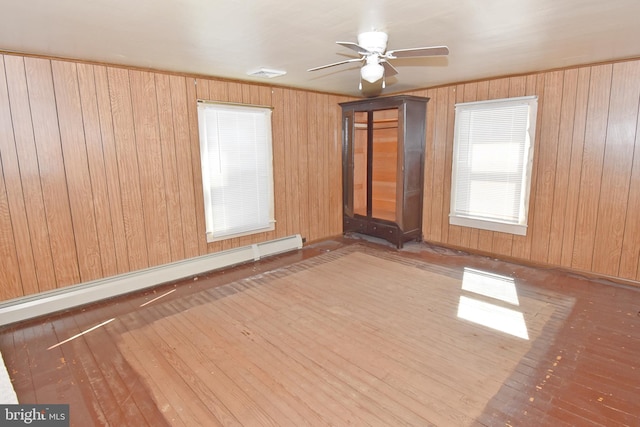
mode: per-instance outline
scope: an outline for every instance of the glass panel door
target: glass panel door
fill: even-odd
[[[353,153],[354,158],[353,165],[353,210],[354,214],[365,216],[367,215],[367,209],[368,189],[367,182],[368,146],[367,142],[368,134],[368,112],[356,112],[354,116],[354,130]]]
[[[375,218],[396,221],[396,191],[398,168],[398,108],[373,111],[373,124],[371,176],[372,181],[371,188],[371,216]]]

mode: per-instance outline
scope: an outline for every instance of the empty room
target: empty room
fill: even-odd
[[[1,0],[0,12],[0,425],[65,426],[640,426],[640,43],[638,0],[358,1],[157,0],[153,1]]]

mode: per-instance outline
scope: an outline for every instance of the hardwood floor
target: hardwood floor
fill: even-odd
[[[71,425],[191,426],[236,425],[300,425],[579,426],[640,425],[640,290],[550,270],[536,269],[422,244],[408,244],[401,252],[384,243],[356,238],[336,238],[311,245],[297,252],[162,286],[154,289],[0,329],[0,347],[20,403],[70,403]]]

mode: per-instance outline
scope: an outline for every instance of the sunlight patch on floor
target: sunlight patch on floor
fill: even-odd
[[[478,299],[465,296],[460,296],[457,316],[462,319],[527,340],[529,336],[523,313],[517,310],[504,306],[508,305],[516,307],[520,306],[514,279],[509,277],[473,269],[465,268],[463,273],[462,290],[470,294],[474,294],[498,301],[492,302],[482,301]]]

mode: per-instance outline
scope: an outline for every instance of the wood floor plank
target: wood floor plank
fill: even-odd
[[[379,378],[395,388],[396,393],[400,393],[418,400],[424,408],[429,409],[427,418],[436,422],[437,426],[452,422],[454,420],[442,418],[442,414],[456,414],[448,405],[431,392],[430,387],[423,387],[411,381],[427,380],[423,382],[433,384],[435,383],[425,378],[423,373],[427,368],[421,369],[407,361],[401,363],[391,354],[394,350],[385,351],[379,349],[385,345],[392,347],[397,343],[384,340],[377,340],[370,336],[360,340],[359,336],[367,333],[361,328],[349,328],[340,322],[333,322],[333,324],[323,325],[326,313],[315,313],[306,309],[301,309],[297,312],[298,306],[293,310],[305,325],[305,332],[315,331],[314,338],[329,348],[339,346],[339,355],[353,363],[360,366],[367,366],[370,372],[381,372],[385,374],[384,378]],[[465,420],[458,419],[454,422],[464,422]],[[368,346],[364,341],[371,342]]]
[[[114,403],[112,393],[105,381],[102,373],[96,365],[91,351],[82,335],[75,339],[71,338],[82,332],[78,327],[73,317],[63,316],[53,323],[57,339],[50,346],[59,345],[47,351],[54,354],[59,353],[62,362],[72,370],[75,384],[84,384],[82,400],[93,403],[90,407],[84,408],[76,403],[76,399],[67,400],[61,395],[58,403],[70,402],[70,417],[74,425],[81,425],[80,421],[86,418],[99,420],[99,425],[108,425],[112,423],[125,423],[125,419],[120,406]],[[78,406],[88,411],[86,413],[76,410]],[[67,339],[72,339],[64,344],[60,344]],[[40,403],[48,400],[39,398]]]
[[[0,341],[0,350],[14,389],[18,397],[18,401],[27,403],[36,402],[35,390],[28,353],[29,342],[24,339],[25,329],[20,328],[15,330],[10,330],[2,334],[2,338]]]
[[[393,306],[393,299],[386,298],[387,303],[383,302],[378,303],[383,307],[381,312],[380,307],[376,307],[377,302],[367,298],[366,304],[363,304],[366,308],[362,315],[365,316],[368,314],[375,315],[382,315],[386,312],[393,312],[393,309],[388,307],[384,308],[384,303],[388,306]],[[410,312],[416,313],[415,318],[409,317],[413,320],[406,324],[400,324],[393,334],[404,332],[405,335],[412,334],[414,333],[408,329],[411,329],[411,323],[422,316],[424,318],[424,307],[419,306],[415,307],[411,307]],[[422,340],[430,338],[424,335],[411,338],[414,339],[408,343],[408,348],[419,344],[416,340]],[[490,362],[495,359],[495,352],[488,352],[489,354],[487,358],[483,363],[485,364]],[[311,304],[320,296],[316,295],[308,302]],[[330,276],[325,277],[331,281],[336,278]],[[359,290],[358,298],[362,298],[361,290]],[[470,348],[464,348],[463,350],[468,352]],[[371,327],[375,328],[379,326],[374,325]],[[402,313],[398,312],[396,316],[400,315]],[[341,304],[338,301],[337,304]]]
[[[260,362],[262,367],[270,370],[275,367],[277,373],[283,375],[282,379],[287,381],[287,387],[296,387],[296,392],[304,400],[315,403],[314,412],[318,413],[325,423],[332,424],[337,420],[352,420],[357,418],[350,408],[342,406],[340,399],[336,395],[336,390],[330,385],[323,381],[322,373],[310,369],[305,365],[291,359],[284,349],[278,348],[267,340],[254,334],[254,341],[257,347],[254,353],[260,355]],[[244,335],[242,331],[246,329],[235,319],[224,312],[207,314],[212,324],[222,324],[227,326],[220,329],[226,333],[225,337],[232,339]]]
[[[227,408],[217,399],[209,395],[205,384],[192,374],[186,366],[175,356],[171,350],[152,329],[146,328],[147,333],[136,334],[134,338],[130,331],[122,336],[127,348],[131,349],[133,353],[125,353],[125,357],[131,362],[131,355],[140,352],[148,356],[139,361],[140,365],[136,366],[139,372],[147,371],[154,378],[155,386],[151,388],[160,407],[169,404],[170,400],[160,401],[160,394],[168,393],[175,398],[176,395],[182,397],[179,401],[186,409],[180,413],[193,413],[196,420],[210,420],[211,425],[229,425],[241,426],[239,422]],[[197,399],[191,399],[181,396],[190,396],[194,393],[201,397]],[[172,390],[167,389],[167,384],[171,385]],[[141,311],[139,315],[144,316],[145,311]]]
[[[150,420],[147,425],[159,425],[186,426],[195,424],[202,413],[196,410],[190,410],[189,404],[185,404],[184,395],[180,393],[181,387],[166,387],[163,375],[153,353],[141,351],[141,345],[145,344],[137,341],[132,347],[129,341],[121,338],[128,334],[129,329],[136,329],[144,320],[138,316],[132,321],[132,316],[126,315],[121,317],[119,322],[113,322],[108,329],[114,339],[114,343],[122,358],[118,363],[124,371],[132,371],[125,374],[130,391],[131,399],[135,399],[138,406],[143,410],[150,404],[155,407],[156,411],[162,414],[161,420]],[[137,312],[140,307],[136,305],[132,311]],[[168,405],[164,402],[169,399],[173,404]],[[220,425],[211,420],[209,425]],[[205,410],[205,416],[210,416],[209,412]],[[142,397],[146,393],[146,402]]]
[[[140,351],[145,342],[138,341],[134,343],[124,338],[117,344],[120,350],[141,378],[146,378],[145,385],[155,391],[151,393],[151,401],[164,413],[171,426],[187,426],[197,424],[199,419],[209,419],[210,426],[220,425],[212,415],[209,410],[196,402],[189,402],[186,397],[191,392],[190,388],[174,384],[170,387],[164,387],[168,373],[163,369],[167,366],[158,363],[154,351]],[[165,402],[171,402],[170,406]]]
[[[264,363],[260,360],[256,360],[236,346],[232,345],[233,340],[216,332],[222,328],[211,328],[206,326],[200,321],[196,326],[208,339],[198,343],[206,350],[212,352],[214,344],[224,354],[218,355],[221,359],[228,355],[233,362],[239,363],[259,381],[266,385],[272,396],[266,396],[277,401],[276,405],[284,405],[287,417],[292,420],[299,419],[300,423],[295,425],[316,424],[324,424],[320,414],[310,409],[303,398],[304,394],[299,393],[300,389],[295,381],[289,381],[288,375],[293,375],[288,372],[286,364],[282,363]],[[274,371],[281,375],[273,375]]]
[[[79,332],[91,330],[79,339],[78,344],[86,346],[85,352],[91,355],[86,365],[92,372],[98,382],[109,391],[99,395],[103,396],[108,393],[112,396],[112,404],[116,409],[110,408],[109,412],[113,411],[117,414],[121,414],[121,420],[117,421],[140,425],[151,424],[159,426],[167,425],[158,413],[158,408],[147,399],[147,391],[143,390],[129,366],[117,349],[116,342],[109,331],[110,319],[105,319],[101,316],[85,312],[73,318],[76,323]],[[98,325],[104,325],[93,330]]]
[[[310,312],[302,311],[299,315],[300,318],[308,318],[310,314],[313,316]],[[318,327],[315,323],[312,328],[308,328],[309,330],[313,329],[317,330]],[[333,335],[337,334],[332,330],[331,329],[328,335],[334,334]],[[355,335],[354,337],[349,337],[349,341],[356,339]],[[357,353],[362,354],[363,352],[361,348]],[[324,314],[320,312],[319,317],[322,318]],[[361,333],[363,329],[359,329],[356,333]],[[392,356],[386,355],[387,357],[391,357]],[[365,348],[364,353],[366,353],[366,349]]]
[[[248,396],[242,382],[239,378],[221,368],[202,352],[198,350],[190,339],[190,333],[184,330],[174,331],[166,327],[169,322],[156,322],[151,326],[156,330],[168,347],[161,347],[173,354],[183,364],[182,369],[186,370],[200,381],[206,385],[209,394],[218,398],[238,420],[241,425],[273,425],[277,424],[264,407],[258,404]]]
[[[296,322],[285,319],[269,319],[269,322],[264,322],[259,325],[258,331],[265,335],[276,338],[279,346],[282,340],[288,340],[292,347],[292,351],[301,351],[295,349],[310,349],[305,353],[312,361],[325,369],[341,380],[348,384],[356,391],[366,394],[365,398],[370,397],[373,403],[383,409],[387,407],[395,410],[391,413],[398,417],[401,413],[402,422],[412,425],[420,425],[429,424],[428,420],[419,416],[414,410],[417,403],[413,400],[409,402],[406,396],[400,397],[398,391],[390,387],[373,374],[368,372],[358,365],[332,351],[325,343],[309,335],[307,330],[296,328]]]
[[[258,406],[273,423],[277,420],[283,420],[294,425],[305,425],[305,420],[289,407],[283,404],[282,400],[274,392],[274,378],[265,378],[262,372],[256,372],[256,368],[249,369],[250,360],[240,351],[234,351],[230,354],[226,349],[237,350],[234,346],[227,346],[215,348],[212,346],[206,331],[200,330],[196,331],[191,327],[191,323],[184,323],[184,319],[180,318],[175,322],[166,322],[162,324],[174,338],[178,338],[178,344],[182,350],[187,352],[212,372],[219,371],[228,373],[229,378],[236,383],[241,390],[246,390],[249,395],[261,396],[261,400],[257,400],[252,404]],[[189,335],[184,334],[182,327],[189,327]],[[238,371],[238,366],[242,367]]]
[[[294,363],[307,369],[312,368],[320,378],[319,382],[327,384],[331,393],[342,405],[347,407],[351,410],[353,419],[358,419],[362,422],[368,424],[376,420],[388,425],[397,425],[398,419],[392,414],[387,413],[379,402],[377,407],[371,405],[370,402],[366,402],[354,388],[338,379],[331,371],[311,358],[309,351],[297,352],[295,344],[290,335],[280,330],[270,334],[259,333],[257,329],[261,326],[270,324],[276,320],[272,318],[265,319],[261,318],[253,322],[245,322],[243,331],[248,332],[252,335],[258,333],[274,347],[286,354],[288,359]],[[242,303],[236,303],[234,308],[233,303],[230,299],[225,300],[232,310],[235,309],[234,317],[243,311],[247,300],[243,293]]]
[[[640,290],[598,282],[549,270],[539,270],[413,243],[401,251],[364,240],[341,238],[308,246],[301,252],[213,273],[66,313],[0,329],[0,346],[19,398],[42,404],[59,398],[72,403],[72,412],[96,425],[275,425],[314,426],[318,425],[563,426],[637,425],[640,421],[638,352],[640,348],[640,334],[636,319]],[[467,299],[484,305],[483,319],[507,309],[523,322],[527,336],[516,336],[461,311]],[[494,276],[498,285],[516,292],[517,301],[468,283],[474,275],[465,267]],[[84,331],[89,332],[50,350],[45,348]],[[115,319],[95,330],[106,319]]]

